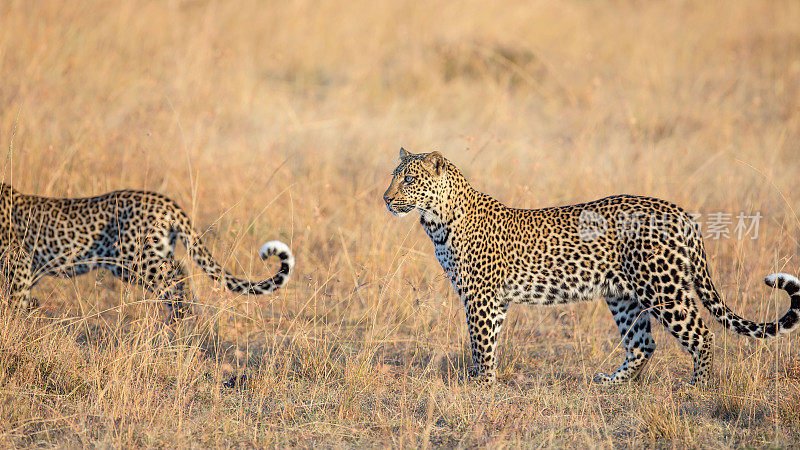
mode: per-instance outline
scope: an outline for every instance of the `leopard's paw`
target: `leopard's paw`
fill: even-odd
[[[609,386],[613,384],[613,378],[609,375],[605,373],[598,373],[594,376],[593,381],[594,383],[603,386]]]

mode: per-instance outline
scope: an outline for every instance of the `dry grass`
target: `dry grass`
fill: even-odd
[[[513,306],[503,339],[499,386],[483,390],[463,381],[466,335],[462,309],[433,256],[432,246],[414,219],[390,218],[380,200],[401,145],[413,151],[440,150],[461,167],[475,186],[514,206],[533,207],[571,203],[623,192],[662,196],[697,212],[762,213],[758,240],[723,239],[707,241],[714,278],[731,307],[749,317],[769,320],[786,309],[788,299],[763,287],[762,276],[776,270],[800,272],[800,198],[800,4],[794,1],[654,1],[482,2],[188,1],[74,2],[7,0],[0,2],[0,142],[7,151],[1,175],[23,192],[57,196],[83,196],[121,188],[147,188],[170,195],[186,208],[221,262],[235,273],[263,276],[271,271],[254,258],[257,245],[272,238],[290,242],[299,261],[291,285],[273,298],[244,298],[220,292],[194,269],[195,315],[174,329],[161,326],[162,311],[143,293],[100,272],[73,280],[44,280],[34,291],[46,308],[27,317],[0,311],[0,446],[229,446],[569,446],[750,447],[797,445],[800,438],[800,363],[797,336],[764,343],[733,336],[714,323],[717,386],[702,391],[687,387],[690,357],[658,326],[658,349],[642,384],[604,390],[589,383],[594,372],[613,370],[623,357],[614,323],[602,301],[554,309]],[[220,387],[230,373],[250,374],[239,390]]]

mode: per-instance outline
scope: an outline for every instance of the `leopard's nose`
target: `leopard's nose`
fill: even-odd
[[[388,205],[390,204],[390,203],[393,199],[385,195],[383,197],[384,202]]]

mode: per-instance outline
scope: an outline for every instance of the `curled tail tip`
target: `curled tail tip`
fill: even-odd
[[[264,243],[260,249],[259,254],[262,259],[266,259],[276,254],[282,261],[287,262],[290,266],[294,266],[294,256],[289,246],[281,241],[274,240]]]
[[[789,274],[782,273],[770,274],[765,279],[765,283],[769,286],[784,290],[791,298],[790,312],[794,312],[792,317],[796,319],[800,310],[800,279]],[[793,324],[791,330],[797,327],[797,320]],[[787,329],[789,328],[787,324]]]
[[[794,290],[800,289],[800,279],[792,275],[785,273],[774,273],[765,277],[764,281],[766,285],[772,287],[780,289],[786,289],[790,286],[794,286]]]

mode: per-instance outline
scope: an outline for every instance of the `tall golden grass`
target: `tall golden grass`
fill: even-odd
[[[574,203],[617,193],[645,194],[669,199],[696,213],[763,214],[757,239],[719,239],[706,242],[715,281],[731,307],[750,318],[771,320],[788,308],[785,294],[764,288],[761,277],[777,270],[800,273],[800,161],[800,3],[793,1],[527,1],[491,2],[182,1],[76,2],[9,0],[0,2],[0,142],[6,151],[1,176],[22,192],[50,196],[87,196],[125,187],[161,191],[184,206],[219,261],[235,273],[261,278],[275,268],[260,263],[254,252],[264,240],[281,239],[291,244],[298,261],[291,285],[272,297],[241,297],[220,291],[193,266],[194,315],[173,328],[162,325],[164,311],[145,293],[99,272],[73,280],[44,279],[34,291],[44,307],[30,315],[0,311],[0,446],[437,446],[614,447],[618,446],[749,447],[797,445],[800,434],[800,362],[797,336],[761,342],[732,335],[709,318],[716,335],[715,385],[705,390],[688,387],[691,359],[660,326],[655,326],[658,346],[643,383],[605,390],[590,384],[594,372],[613,370],[623,358],[615,325],[603,301],[549,309],[513,305],[503,336],[498,386],[482,390],[464,379],[466,348],[463,312],[416,220],[391,218],[380,201],[401,145],[414,152],[440,150],[462,169],[475,186],[512,206],[535,207]],[[229,390],[220,384],[234,373],[249,375],[243,386]]]

